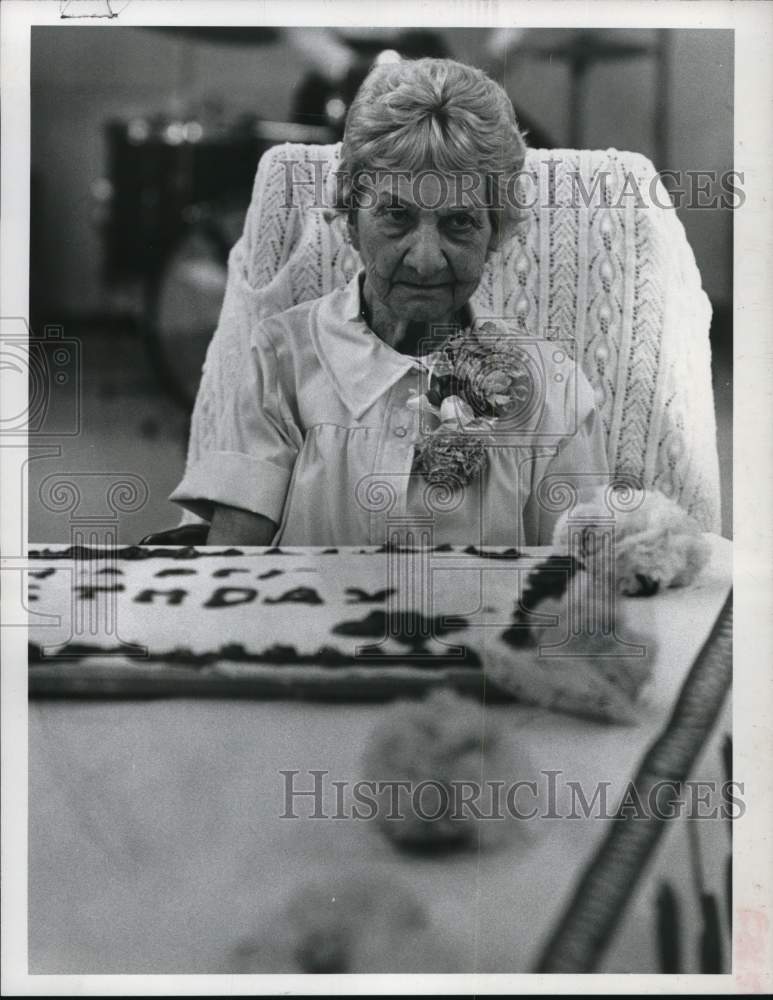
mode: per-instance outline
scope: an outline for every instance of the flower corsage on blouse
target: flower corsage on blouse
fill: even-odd
[[[529,356],[504,324],[487,321],[475,328],[467,328],[449,338],[438,351],[423,359],[427,375],[427,390],[410,398],[407,406],[420,412],[424,432],[415,449],[413,472],[422,475],[428,482],[458,489],[479,475],[486,463],[486,447],[494,443],[497,428],[521,414],[533,398],[535,385],[533,365]]]

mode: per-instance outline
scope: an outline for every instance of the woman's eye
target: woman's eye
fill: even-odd
[[[405,208],[399,207],[388,207],[383,210],[384,214],[388,221],[398,224],[402,224],[408,221],[408,212]]]
[[[467,231],[474,228],[478,228],[478,222],[471,214],[465,213],[461,213],[456,215],[451,216],[449,220],[449,225],[452,230],[459,231]]]

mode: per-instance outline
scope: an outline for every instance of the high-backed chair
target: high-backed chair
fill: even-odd
[[[719,476],[708,336],[711,312],[684,229],[652,164],[643,156],[627,151],[530,150],[521,180],[525,216],[517,234],[491,256],[473,300],[478,316],[511,317],[525,336],[574,339],[576,355],[593,387],[606,434],[610,468],[615,474],[631,476],[677,500],[708,531],[720,530]],[[261,158],[242,237],[230,253],[228,282],[220,320],[207,353],[191,426],[188,463],[193,463],[212,443],[219,413],[247,362],[250,328],[261,319],[348,282],[360,265],[358,256],[346,239],[345,226],[328,213],[340,147],[287,144],[272,148]],[[195,515],[185,512],[182,524],[196,523]]]

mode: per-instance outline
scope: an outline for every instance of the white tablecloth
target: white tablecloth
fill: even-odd
[[[535,968],[579,880],[614,819],[540,820],[529,849],[517,842],[499,851],[423,857],[401,855],[366,822],[280,818],[285,806],[282,770],[299,769],[298,782],[311,785],[310,768],[328,771],[331,780],[355,780],[361,776],[360,756],[383,705],[181,699],[145,702],[32,701],[29,719],[29,913],[30,971],[36,973],[197,973],[226,971],[231,949],[306,877],[367,866],[410,884],[428,907],[441,935],[457,941],[457,972],[526,972]],[[731,573],[731,545],[716,537],[710,566],[695,586],[645,600],[660,648],[652,692],[637,727],[608,726],[517,705],[489,705],[491,717],[514,729],[538,766],[591,789],[597,781],[610,781],[609,802],[616,802],[651,744],[661,734],[697,654],[709,634],[728,593]],[[665,884],[676,890],[684,930],[682,971],[696,971],[699,926],[685,819],[669,824],[655,858],[644,873],[598,971],[658,972],[654,905]],[[707,885],[721,893],[729,844],[727,822],[700,824],[701,860]],[[720,780],[722,739],[730,732],[728,704],[698,758],[693,775],[706,780]]]

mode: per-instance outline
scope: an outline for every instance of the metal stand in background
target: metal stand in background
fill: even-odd
[[[534,36],[540,32],[536,30],[528,33],[513,46],[513,53],[519,55],[532,55],[538,58],[551,61],[555,59],[567,63],[569,71],[569,91],[567,97],[569,109],[569,127],[567,141],[569,148],[580,149],[585,147],[585,113],[590,70],[597,64],[646,57],[654,60],[657,74],[655,106],[653,110],[653,123],[656,166],[661,169],[668,165],[669,109],[670,99],[670,29],[657,30],[651,42],[638,43],[629,39],[617,41],[614,31],[601,31],[594,29],[569,31],[567,40],[557,43],[553,40],[541,41]]]

